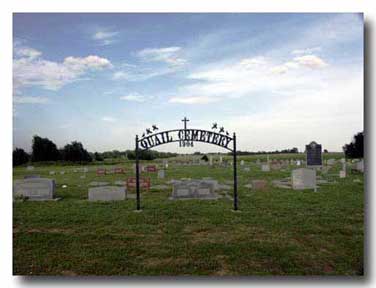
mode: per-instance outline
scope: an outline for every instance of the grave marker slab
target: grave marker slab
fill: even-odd
[[[310,144],[306,145],[306,155],[307,167],[321,167],[322,165],[322,145],[315,142],[313,140]]]
[[[311,189],[315,189],[316,187],[316,170],[312,169],[304,168],[300,168],[292,171],[292,177],[291,175],[292,181],[292,188],[295,190]]]
[[[262,190],[262,191],[266,190],[267,186],[267,181],[265,180],[253,180],[251,181],[252,185],[252,189],[258,191],[258,190]]]
[[[118,201],[125,200],[126,198],[126,191],[125,187],[111,186],[101,186],[103,187],[99,187],[89,188],[88,193],[88,200],[91,201]]]
[[[154,165],[150,165],[146,166],[146,171],[150,173],[154,173],[157,172],[157,167]]]
[[[96,175],[99,176],[104,176],[106,173],[106,169],[102,168],[98,168],[96,171]]]
[[[164,179],[165,177],[165,170],[159,170],[158,173],[158,178],[160,179]]]
[[[261,166],[261,170],[264,172],[269,172],[270,170],[270,165],[268,164],[262,164]]]
[[[55,190],[55,182],[53,179],[43,178],[30,178],[26,179],[20,180],[15,180],[13,186],[13,192],[14,196],[19,196],[28,197],[29,200],[35,201],[52,200],[54,196]]]

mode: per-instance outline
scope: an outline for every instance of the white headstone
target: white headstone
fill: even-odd
[[[210,154],[209,159],[209,165],[212,166],[213,164],[213,158]]]
[[[49,171],[49,175],[54,175],[55,173],[55,171]]]
[[[40,201],[45,200],[49,200],[53,199],[54,194],[55,190],[55,182],[53,179],[43,178],[27,178],[29,179],[18,180],[14,180],[13,191],[14,196],[20,196],[27,197],[31,200]]]
[[[160,179],[164,179],[165,177],[165,170],[158,170],[158,178]]]
[[[88,195],[88,200],[91,201],[116,201],[125,200],[126,196],[126,191],[125,187],[111,186],[102,186],[104,187],[99,187],[89,188]]]
[[[296,169],[292,171],[292,187],[294,190],[311,189],[315,189],[316,187],[316,170],[312,169],[304,168],[299,168],[301,169]]]
[[[356,163],[356,169],[361,172],[364,172],[364,161],[363,159],[361,160],[360,161]]]
[[[268,164],[262,164],[261,166],[261,170],[264,172],[269,172],[270,170],[270,165]]]
[[[346,178],[346,171],[341,170],[339,173],[339,177],[342,178]]]
[[[219,163],[222,163],[223,161],[223,159],[221,155],[219,158]]]
[[[245,165],[244,164],[244,160],[241,160],[240,163],[241,166]]]
[[[34,170],[34,167],[32,166],[28,166],[27,165],[26,170],[30,171]]]

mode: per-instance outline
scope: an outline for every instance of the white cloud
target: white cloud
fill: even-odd
[[[169,99],[169,103],[190,104],[206,104],[216,102],[221,100],[220,98],[216,97],[198,96],[195,96],[191,97],[173,97]]]
[[[48,102],[48,98],[44,97],[32,96],[14,96],[13,98],[13,102],[17,104],[45,104]]]
[[[107,116],[103,116],[101,119],[102,121],[109,122],[113,123],[117,121],[118,120],[112,117]]]
[[[261,150],[274,150],[284,148],[298,147],[302,152],[303,146],[313,140],[323,145],[324,149],[331,151],[339,151],[344,143],[355,133],[362,130],[363,108],[363,84],[362,73],[354,71],[332,71],[338,73],[330,79],[328,85],[309,90],[296,89],[281,97],[281,101],[275,101],[265,110],[254,112],[232,117],[227,121],[228,129],[237,132],[240,148],[254,151]],[[311,81],[319,81],[316,77]],[[251,139],[247,135],[252,135]]]
[[[137,93],[134,93],[126,95],[120,97],[120,100],[132,101],[137,102],[142,102],[146,101],[146,97]]]
[[[66,57],[63,62],[57,62],[45,60],[38,56],[42,54],[34,53],[32,48],[29,48],[22,55],[29,55],[26,57],[20,57],[13,60],[13,83],[15,91],[16,91],[26,86],[40,86],[45,89],[50,90],[58,90],[65,85],[78,80],[83,75],[89,71],[95,71],[107,68],[111,68],[112,66],[109,60],[95,55],[91,55],[86,57]]]
[[[172,66],[180,66],[185,64],[186,60],[180,56],[182,50],[181,47],[167,47],[163,48],[148,48],[141,50],[137,52],[137,56],[139,57],[143,60],[147,62],[164,62]]]
[[[289,61],[281,65],[275,66],[271,68],[271,72],[275,74],[282,74],[286,73],[291,69],[297,69],[301,67],[307,67],[313,69],[318,69],[326,67],[328,65],[324,60],[319,57],[315,55],[305,55],[303,56],[296,57],[292,60],[294,61]]]
[[[96,40],[100,45],[105,45],[103,46],[109,45],[115,42],[115,40],[114,38],[120,33],[117,31],[111,31],[103,29],[97,31],[92,35],[92,39]]]
[[[294,58],[294,62],[295,61],[301,65],[304,66],[308,67],[312,69],[323,68],[329,65],[324,61],[324,60],[317,56],[313,55],[306,55],[302,56]]]
[[[16,46],[14,49],[14,52],[16,56],[21,57],[25,57],[31,59],[37,58],[37,57],[41,56],[42,53],[39,51],[35,49],[27,47],[20,47]]]
[[[112,80],[126,80],[130,78],[131,77],[130,73],[123,71],[118,71],[114,73],[112,78],[114,79]]]
[[[108,59],[99,57],[99,56],[94,55],[90,55],[88,56],[83,58],[79,57],[73,57],[71,56],[64,59],[64,63],[63,64],[74,70],[81,71],[88,69],[98,69],[108,68],[112,67],[112,65]]]
[[[180,86],[176,94],[169,101],[170,103],[193,104],[198,104],[214,102],[225,99],[230,99],[254,95],[261,93],[271,93],[271,91],[282,91],[313,87],[314,88],[323,84],[319,81],[312,82],[311,80],[314,74],[313,70],[327,66],[326,62],[317,56],[311,55],[305,55],[278,65],[270,58],[260,57],[246,58],[234,63],[215,63],[195,71],[188,75],[188,79],[199,81],[193,84]],[[306,67],[312,68],[310,70],[302,69]]]

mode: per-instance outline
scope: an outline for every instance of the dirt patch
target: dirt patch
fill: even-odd
[[[213,274],[217,276],[222,276],[231,275],[231,271],[227,263],[227,259],[228,257],[224,255],[217,255],[216,258],[217,262],[218,261],[220,267],[222,267]]]

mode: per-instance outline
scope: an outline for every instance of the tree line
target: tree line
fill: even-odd
[[[70,162],[88,163],[94,161],[104,161],[104,159],[124,159],[135,160],[135,150],[130,150],[120,151],[116,150],[103,152],[102,153],[96,152],[92,153],[87,151],[81,143],[76,141],[66,144],[63,148],[59,149],[55,143],[49,139],[34,135],[32,142],[32,151],[30,155],[21,148],[15,148],[13,151],[13,165],[16,166],[31,162],[63,161]],[[151,150],[146,151],[140,151],[139,156],[139,160],[153,160],[157,158],[165,158],[177,156],[177,153],[161,152]]]
[[[122,159],[135,160],[135,150],[130,150],[120,151],[116,150],[99,153],[99,152],[92,153],[87,151],[80,142],[74,141],[66,145],[60,149],[49,139],[34,135],[32,142],[32,151],[30,155],[21,148],[15,148],[13,151],[13,165],[15,166],[24,164],[30,162],[63,161],[72,162],[86,163],[94,161],[104,161],[104,159]],[[364,158],[364,136],[363,132],[360,132],[355,135],[350,143],[343,146],[343,150],[347,159]],[[177,153],[164,152],[160,152],[153,150],[140,151],[139,160],[153,160],[157,158],[165,158],[174,157],[178,155]],[[237,155],[252,155],[265,154],[298,153],[298,148],[293,148],[291,149],[278,150],[269,152],[263,151],[254,152],[244,151],[237,151]],[[194,155],[200,155],[200,152],[195,152]],[[326,149],[323,153],[327,153]]]

